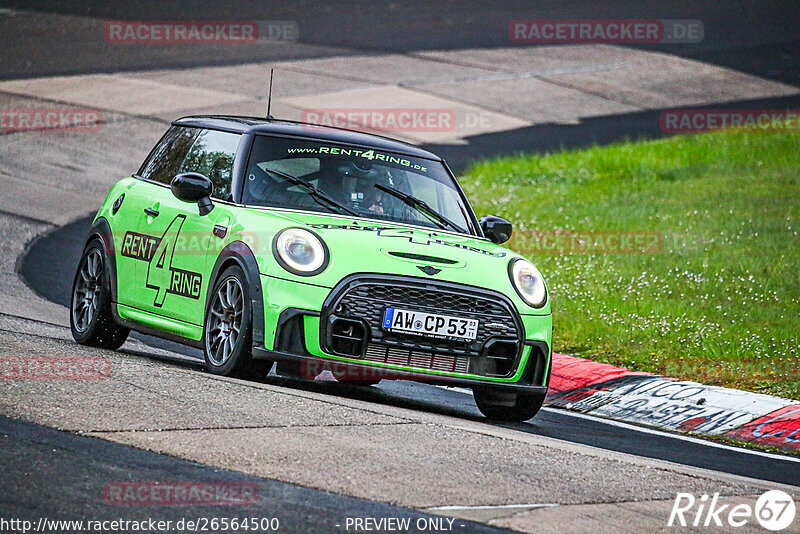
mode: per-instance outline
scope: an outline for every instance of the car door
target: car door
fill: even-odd
[[[152,302],[151,292],[145,287],[140,278],[140,266],[149,264],[157,247],[160,236],[147,233],[151,230],[144,224],[146,210],[158,210],[160,202],[167,201],[171,195],[169,184],[184,160],[198,132],[180,127],[171,127],[153,149],[135,176],[137,180],[125,191],[118,208],[118,212],[113,218],[113,235],[121,237],[116,260],[118,305],[140,309],[145,309],[148,301]]]
[[[213,233],[216,225],[227,227],[228,209],[221,203],[207,215],[201,216],[197,204],[182,202],[174,196],[169,188],[162,188],[163,192],[154,193],[149,206],[143,209],[139,226],[143,233],[157,239],[150,261],[138,263],[137,279],[139,287],[144,287],[147,293],[142,303],[143,310],[160,315],[170,320],[201,326],[204,316],[205,296],[216,256],[209,258],[209,249],[217,251],[216,243],[220,238]],[[234,157],[240,138],[239,134],[211,130],[186,128],[191,131],[194,140],[174,174],[197,172],[209,178],[214,185],[213,200],[232,201],[231,188]]]

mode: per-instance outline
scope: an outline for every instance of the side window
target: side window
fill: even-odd
[[[183,127],[173,126],[166,133],[152,151],[138,172],[139,176],[168,185],[177,173],[180,166],[201,130]]]
[[[198,172],[208,177],[214,185],[214,197],[219,199],[228,201],[232,200],[231,187],[234,157],[240,138],[239,134],[210,130],[200,130],[179,168],[177,173],[192,172]]]

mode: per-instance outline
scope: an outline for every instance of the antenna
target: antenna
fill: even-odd
[[[273,79],[274,68],[270,68],[270,78],[268,98],[268,106],[266,119],[273,119],[275,118],[271,116],[270,110],[271,112],[271,99]]]

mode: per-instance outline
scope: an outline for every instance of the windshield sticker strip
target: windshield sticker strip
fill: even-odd
[[[321,146],[319,147],[303,147],[287,148],[287,154],[321,154],[351,156],[403,166],[416,171],[427,172],[428,168],[403,157],[381,153],[371,149],[365,150],[354,148],[347,148],[327,146]]]

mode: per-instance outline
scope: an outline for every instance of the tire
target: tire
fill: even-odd
[[[265,377],[272,365],[270,361],[252,359],[252,305],[250,289],[243,271],[239,266],[231,266],[221,274],[214,285],[205,313],[203,337],[204,356],[207,370],[212,374],[249,379],[260,379]]]
[[[80,344],[114,350],[122,346],[131,330],[114,322],[111,306],[111,283],[107,257],[101,240],[93,240],[85,249],[78,266],[73,283],[70,310],[70,325],[73,338]]]
[[[523,422],[532,418],[540,411],[545,399],[545,394],[527,395],[489,388],[474,388],[473,395],[477,406],[481,413],[490,420],[510,422]]]

